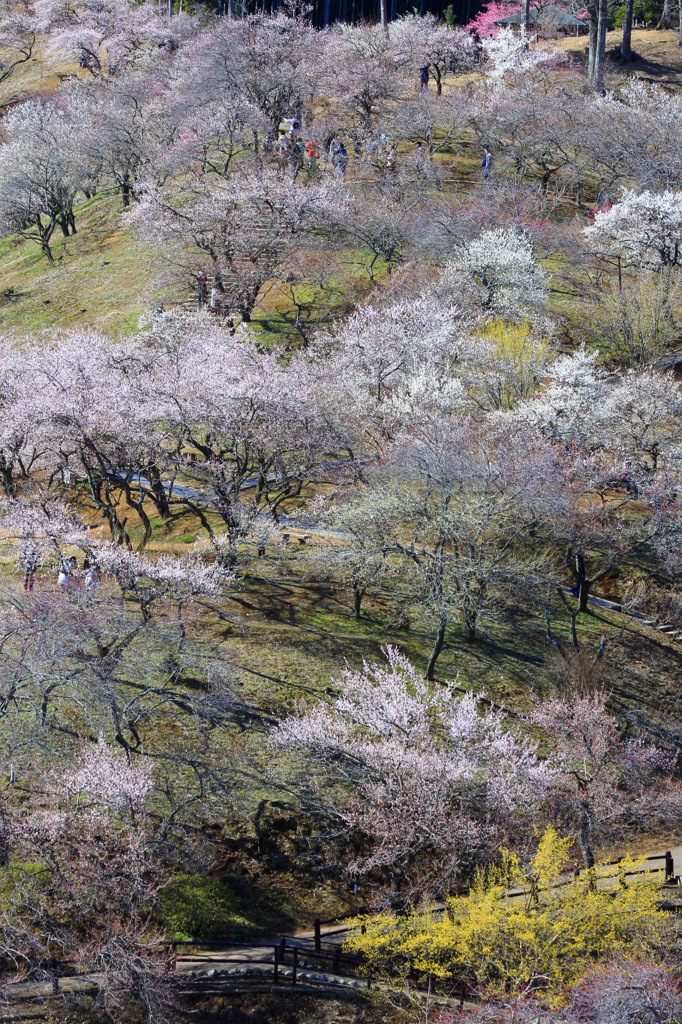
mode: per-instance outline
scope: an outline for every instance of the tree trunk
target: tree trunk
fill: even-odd
[[[593,86],[596,90],[601,90],[603,86],[606,43],[606,38],[608,14],[608,0],[599,0],[598,9],[599,13],[598,17],[597,40],[595,55]]]
[[[594,79],[595,63],[597,44],[598,15],[596,3],[591,2],[587,5],[587,9],[589,16],[589,31],[588,62],[587,73],[588,83],[591,85]]]
[[[623,27],[623,36],[621,48],[621,58],[623,62],[630,61],[632,57],[631,43],[632,31],[634,0],[626,0],[625,5],[625,13]]]
[[[664,0],[661,17],[657,26],[657,30],[668,30],[671,26],[671,0]]]
[[[580,834],[579,839],[584,865],[587,870],[591,870],[594,866],[594,856],[592,826],[592,811],[588,795],[584,793],[581,799],[580,824]]]
[[[361,605],[364,592],[355,581],[352,585],[354,598],[354,616],[357,621],[359,621],[361,616]]]
[[[0,469],[0,478],[5,495],[10,499],[14,497],[16,493],[16,488],[11,469],[3,465]]]
[[[523,8],[524,30],[525,36],[524,45],[524,49],[528,51],[530,36],[530,0],[523,0]]]
[[[380,0],[380,6],[381,22],[385,37],[388,39],[389,33],[388,29],[387,8],[387,0]]]
[[[167,520],[170,516],[170,508],[165,488],[158,469],[155,465],[148,466],[148,475],[152,492],[152,499],[159,514],[162,519]]]
[[[678,5],[678,45],[682,47],[682,0],[679,0]]]
[[[432,681],[434,677],[434,673],[436,662],[441,652],[444,642],[445,632],[447,624],[447,618],[443,615],[440,620],[435,642],[427,668],[426,677],[427,681]]]

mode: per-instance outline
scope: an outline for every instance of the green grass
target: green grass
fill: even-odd
[[[292,556],[283,564],[264,565],[262,574],[245,575],[231,606],[240,619],[241,628],[224,627],[225,657],[248,669],[245,687],[254,697],[267,695],[268,704],[280,713],[302,697],[312,699],[325,692],[346,661],[359,666],[363,658],[379,659],[384,644],[395,644],[422,669],[426,668],[435,629],[418,607],[409,610],[407,629],[395,624],[388,593],[375,607],[367,603],[359,623],[353,618],[350,592],[330,585],[305,582]],[[556,655],[547,637],[542,603],[535,607],[509,600],[499,608],[495,620],[483,625],[478,642],[468,643],[461,625],[453,622],[436,669],[437,680],[457,680],[459,686],[485,692],[490,699],[520,714],[530,709],[530,693],[545,689],[552,679]],[[682,651],[663,636],[618,613],[595,608],[578,619],[578,639],[585,650],[596,654],[603,636],[608,637],[604,663],[604,683],[611,692],[614,708],[631,706],[676,714],[675,697],[682,689]],[[552,613],[552,632],[570,649],[570,622],[564,607],[556,600]],[[254,670],[272,678],[260,681]]]
[[[0,329],[10,330],[21,336],[56,327],[67,328],[94,326],[111,335],[130,333],[136,329],[140,314],[158,301],[159,293],[155,288],[154,277],[158,269],[158,258],[139,243],[132,228],[122,223],[122,204],[119,196],[98,196],[81,204],[76,211],[77,235],[67,238],[54,234],[52,248],[55,262],[51,265],[35,242],[12,236],[0,240]]]

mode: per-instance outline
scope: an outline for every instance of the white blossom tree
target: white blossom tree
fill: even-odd
[[[585,229],[588,237],[598,242],[604,241],[611,250],[624,256],[636,265],[654,270],[669,270],[682,263],[682,192],[669,190],[658,193],[644,191],[640,193],[626,191],[621,201],[595,215],[594,223]]]
[[[73,145],[75,133],[73,122],[51,101],[32,100],[10,111],[2,123],[8,139],[0,149],[0,221],[6,233],[17,233],[38,243],[49,261],[53,260],[49,241],[58,226],[66,237],[76,232],[74,209],[76,199],[88,176],[87,162],[80,150]]]
[[[486,857],[486,846],[495,840],[503,821],[537,807],[553,777],[553,770],[538,759],[535,744],[506,728],[501,713],[485,710],[474,693],[458,694],[452,684],[433,690],[404,656],[391,647],[385,649],[386,664],[363,664],[362,670],[345,669],[338,680],[339,693],[329,706],[319,706],[282,721],[270,738],[274,747],[305,752],[329,778],[345,782],[347,797],[335,796],[335,813],[348,829],[361,835],[367,850],[349,865],[352,873],[363,874],[379,869],[390,877],[389,900],[397,907],[412,899],[444,892],[469,868],[472,856]]]
[[[48,47],[51,53],[67,54],[95,77],[119,71],[135,64],[151,52],[168,51],[174,49],[187,30],[191,30],[191,19],[178,17],[170,24],[160,16],[153,3],[134,4],[126,0],[81,0],[37,0],[35,7],[36,16],[42,30],[48,38]]]
[[[497,228],[481,232],[476,238],[464,243],[444,274],[463,273],[471,276],[480,288],[480,301],[482,308],[494,316],[499,316],[517,321],[529,318],[546,307],[549,278],[536,259],[532,238],[526,233],[515,229]]]
[[[543,65],[553,68],[566,60],[566,55],[557,49],[540,46],[529,47],[527,35],[523,29],[518,34],[511,27],[503,26],[498,32],[496,38],[486,40],[486,49],[489,59],[489,65],[486,70],[489,77],[500,87],[506,78],[515,78],[532,72]]]
[[[6,82],[14,76],[17,70],[30,61],[34,54],[39,28],[34,11],[22,4],[18,4],[10,0],[6,0],[0,7],[0,84]]]

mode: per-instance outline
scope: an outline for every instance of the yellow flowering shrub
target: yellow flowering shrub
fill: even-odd
[[[496,408],[512,408],[516,403],[535,391],[551,351],[547,340],[536,335],[527,323],[511,324],[501,320],[496,320],[487,323],[480,333],[480,337],[487,350],[487,358],[484,352],[479,353],[482,366],[487,366],[487,373],[482,376],[481,384],[489,402]]]
[[[503,850],[500,864],[477,874],[469,896],[449,898],[445,913],[413,913],[402,917],[382,916],[363,919],[364,929],[355,931],[347,944],[351,951],[365,954],[371,975],[397,977],[430,975],[454,983],[461,980],[494,991],[541,989],[552,995],[576,980],[587,967],[620,951],[649,954],[656,949],[667,929],[669,916],[658,908],[661,877],[643,875],[625,879],[625,872],[636,868],[640,862],[625,860],[618,869],[600,867],[575,879],[567,870],[570,843],[550,827],[543,835],[533,862],[524,868],[515,855]]]

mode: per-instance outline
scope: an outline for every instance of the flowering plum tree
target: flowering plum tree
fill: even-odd
[[[9,80],[21,66],[29,62],[33,56],[39,28],[34,12],[24,5],[15,3],[11,0],[5,0],[0,9],[0,52],[2,59],[0,66],[0,84]]]
[[[153,181],[166,176],[172,148],[178,144],[180,114],[162,92],[155,76],[149,73],[130,71],[127,75],[108,77],[104,82],[75,80],[63,93],[70,115],[76,126],[73,141],[83,156],[91,181],[106,187],[116,186],[119,190],[125,207],[138,196],[138,184],[145,179]]]
[[[241,105],[245,98],[262,114],[275,138],[284,119],[302,115],[312,104],[318,83],[324,73],[325,63],[320,54],[324,51],[325,37],[317,35],[304,16],[295,16],[280,10],[272,15],[257,13],[241,19],[226,19],[200,33],[192,43],[188,55],[194,67],[201,67],[200,74],[212,82],[210,90]]]
[[[529,720],[547,731],[557,745],[551,761],[559,773],[553,783],[556,799],[553,810],[570,824],[579,842],[585,867],[591,869],[595,862],[595,846],[597,841],[639,828],[646,822],[663,821],[670,826],[682,814],[682,790],[679,783],[672,779],[677,757],[640,740],[623,735],[616,719],[608,712],[606,695],[598,691],[591,694],[537,701]]]
[[[329,707],[321,706],[282,721],[270,738],[275,746],[305,751],[330,776],[351,785],[348,798],[335,804],[335,812],[349,830],[360,833],[369,849],[349,866],[358,875],[380,868],[390,876],[392,905],[398,906],[415,897],[442,892],[467,870],[473,855],[485,856],[483,848],[498,834],[504,818],[535,808],[552,778],[552,771],[537,759],[535,745],[504,727],[501,714],[484,710],[473,693],[458,696],[450,684],[433,691],[406,658],[393,648],[385,649],[386,665],[363,664],[362,670],[345,669],[338,681],[341,692]]]
[[[520,77],[543,65],[554,68],[567,60],[565,54],[553,48],[538,46],[529,49],[527,35],[523,28],[519,36],[512,28],[504,26],[500,28],[495,38],[487,39],[486,46],[490,64],[486,66],[488,76],[500,87],[505,79]]]
[[[436,81],[436,92],[439,97],[442,93],[442,85],[446,76],[460,69],[464,70],[473,62],[474,46],[470,33],[459,29],[453,29],[439,21],[433,14],[419,16],[415,14],[405,16],[392,22],[389,31],[390,41],[396,64],[404,64],[410,68],[428,65]]]
[[[282,272],[289,256],[313,230],[329,231],[337,220],[342,200],[337,190],[325,185],[315,185],[299,190],[270,166],[257,173],[245,163],[226,178],[207,180],[202,177],[192,184],[180,179],[174,188],[168,182],[163,189],[148,188],[135,217],[143,222],[144,235],[159,246],[159,251],[187,276],[196,275],[200,266],[210,275],[226,309],[248,323],[267,285]]]
[[[98,978],[98,1003],[110,1019],[142,1009],[150,1022],[167,1021],[172,998],[169,957],[161,943],[162,935],[154,919],[161,882],[160,863],[148,826],[147,804],[152,781],[147,766],[127,764],[124,754],[113,752],[101,738],[93,748],[81,752],[63,778],[49,772],[42,780],[41,805],[27,814],[6,806],[9,848],[4,873],[2,961],[15,967],[9,979],[56,977],[62,960],[74,959],[80,972],[94,972]]]
[[[638,194],[634,192],[625,192],[623,199],[608,210],[597,213],[593,224],[585,228],[587,236],[599,241],[604,240],[612,250],[627,257],[636,265],[656,270],[669,269],[678,266],[682,260],[682,192],[668,190],[660,193],[645,191]]]
[[[460,272],[471,275],[481,289],[481,307],[493,315],[518,321],[528,317],[545,306],[547,299],[548,277],[535,258],[533,242],[528,234],[517,230],[500,228],[484,231],[476,238],[464,244],[452,263],[451,271]]]
[[[371,562],[389,557],[396,593],[407,606],[421,605],[437,630],[426,676],[431,680],[453,616],[460,617],[470,643],[476,639],[479,619],[496,605],[506,591],[533,587],[552,576],[551,565],[542,552],[525,548],[526,533],[541,518],[543,501],[556,485],[558,464],[555,452],[516,431],[500,432],[466,420],[432,417],[418,426],[413,424],[386,450],[380,468],[367,475],[368,487],[349,493],[338,522],[355,540],[356,550]]]
[[[152,3],[133,4],[126,0],[79,0],[78,4],[67,0],[37,0],[35,7],[36,15],[42,30],[48,37],[50,51],[67,54],[95,77],[115,72],[133,65],[152,49],[174,49],[192,22],[187,17],[174,19],[172,25],[163,20]]]
[[[18,233],[37,242],[51,263],[50,239],[58,225],[65,236],[75,233],[74,204],[87,176],[87,165],[80,151],[72,146],[73,126],[56,105],[47,101],[31,100],[9,112],[2,125],[9,139],[0,149],[0,220],[6,233]]]

